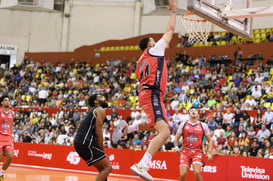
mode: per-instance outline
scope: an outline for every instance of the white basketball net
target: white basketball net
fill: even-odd
[[[207,42],[208,37],[210,32],[211,32],[211,24],[209,21],[205,20],[198,16],[190,12],[186,13],[187,14],[182,15],[182,23],[186,30],[189,35],[189,40],[191,43],[200,42]]]

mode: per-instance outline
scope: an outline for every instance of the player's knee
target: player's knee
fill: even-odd
[[[6,159],[12,160],[13,158],[13,154],[11,153],[9,153],[6,155]]]
[[[107,172],[109,174],[112,170],[112,166],[109,164],[99,167],[97,167],[98,171],[101,172]]]
[[[194,170],[194,175],[196,176],[201,175],[201,170]]]
[[[164,139],[168,139],[170,136],[170,131],[171,130],[167,129],[165,130],[164,131]]]
[[[111,165],[107,165],[104,169],[107,173],[110,173],[112,170],[112,166]]]
[[[184,180],[182,179],[186,178],[187,174],[187,172],[180,172],[180,180]]]

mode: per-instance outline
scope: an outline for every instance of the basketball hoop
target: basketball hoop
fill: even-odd
[[[200,42],[207,42],[208,37],[210,32],[211,32],[211,23],[208,21],[196,15],[191,12],[189,12],[182,15],[182,20],[181,18],[182,23],[186,30],[189,35],[189,40],[191,43]]]

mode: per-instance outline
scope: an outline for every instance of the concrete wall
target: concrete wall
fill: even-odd
[[[18,46],[18,54],[17,62],[20,63],[25,52],[72,51],[77,48],[84,45],[92,45],[110,39],[123,39],[150,33],[164,33],[169,16],[160,16],[142,15],[141,3],[137,1],[128,1],[124,2],[120,1],[115,2],[94,0],[68,0],[65,12],[68,16],[64,16],[58,12],[35,12],[16,10],[12,10],[0,9],[0,44],[6,44]],[[254,20],[254,28],[258,28],[273,27],[272,16],[265,18],[258,18]],[[254,0],[253,7],[273,5],[273,0]],[[176,32],[186,33],[180,21],[180,16],[178,16],[177,23]],[[217,26],[212,29],[218,31]]]
[[[99,2],[75,1],[72,6],[71,11],[71,15],[69,28],[68,49],[70,51],[80,46],[84,45],[88,45],[111,39],[122,39],[134,36],[134,24],[135,6],[134,2]]]
[[[61,40],[62,18],[61,14],[59,13],[32,12],[24,11],[8,10],[0,9],[0,44],[14,45],[18,47],[18,51],[17,62],[21,61],[25,52],[30,51],[59,51]]]

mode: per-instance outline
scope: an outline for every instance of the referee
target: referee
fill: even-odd
[[[85,119],[81,122],[75,137],[74,142],[74,147],[77,152],[80,156],[87,164],[89,166],[93,165],[99,172],[97,176],[95,181],[107,181],[107,176],[111,173],[112,168],[106,155],[104,152],[103,141],[103,135],[102,130],[103,122],[106,116],[106,112],[104,108],[107,107],[107,103],[104,101],[102,96],[96,94],[89,97],[88,102],[89,106],[92,108],[88,113]]]

